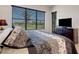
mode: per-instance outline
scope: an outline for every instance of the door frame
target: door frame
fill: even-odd
[[[55,30],[57,18],[57,11],[55,11],[50,14],[52,14],[52,32]],[[53,18],[54,17],[55,17],[55,23],[53,25],[53,20],[54,22]],[[54,15],[53,17],[53,13]],[[54,28],[53,29],[53,27],[54,27]]]

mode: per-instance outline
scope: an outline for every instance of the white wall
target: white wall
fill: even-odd
[[[45,11],[45,30],[49,32],[51,32],[51,13],[50,9],[51,11],[50,7],[42,5],[20,5],[18,6],[29,8],[38,10]],[[12,7],[9,5],[3,5],[5,6],[1,5],[0,6],[0,18],[6,19],[8,23],[8,27],[11,27],[12,23]]]
[[[77,5],[71,5],[73,6],[67,5],[56,5],[58,6],[54,6],[52,9],[52,13],[53,11],[57,11],[57,26],[58,24],[58,19],[65,18],[72,18],[72,27],[74,28],[78,28],[79,26],[79,6]]]
[[[6,27],[11,27],[12,23],[12,10],[11,6],[7,5],[0,5],[0,19],[4,19],[7,20],[8,26]]]

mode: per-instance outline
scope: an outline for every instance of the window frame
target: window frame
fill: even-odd
[[[16,20],[21,18],[13,18],[13,7],[25,9],[25,19],[22,20],[25,20],[25,30],[38,30],[37,25],[38,27],[37,21],[40,21],[39,20],[37,20],[37,12],[43,12],[44,14],[44,20],[40,20],[41,21],[44,21],[44,28],[43,29],[39,29],[41,30],[45,29],[45,11],[44,11],[33,9],[23,7],[12,5],[11,4],[12,8],[12,28],[13,26],[13,19],[17,19]],[[27,29],[27,9],[31,10],[36,11],[36,19],[35,22],[36,20],[35,29]]]

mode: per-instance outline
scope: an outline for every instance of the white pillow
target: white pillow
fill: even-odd
[[[13,29],[14,28],[8,28],[6,29],[1,33],[0,38],[0,47],[2,44],[1,43],[4,41],[9,34]]]

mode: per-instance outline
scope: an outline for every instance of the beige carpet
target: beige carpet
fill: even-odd
[[[1,54],[28,54],[28,49],[27,48],[17,49],[10,48],[6,47],[4,47],[1,52]]]

